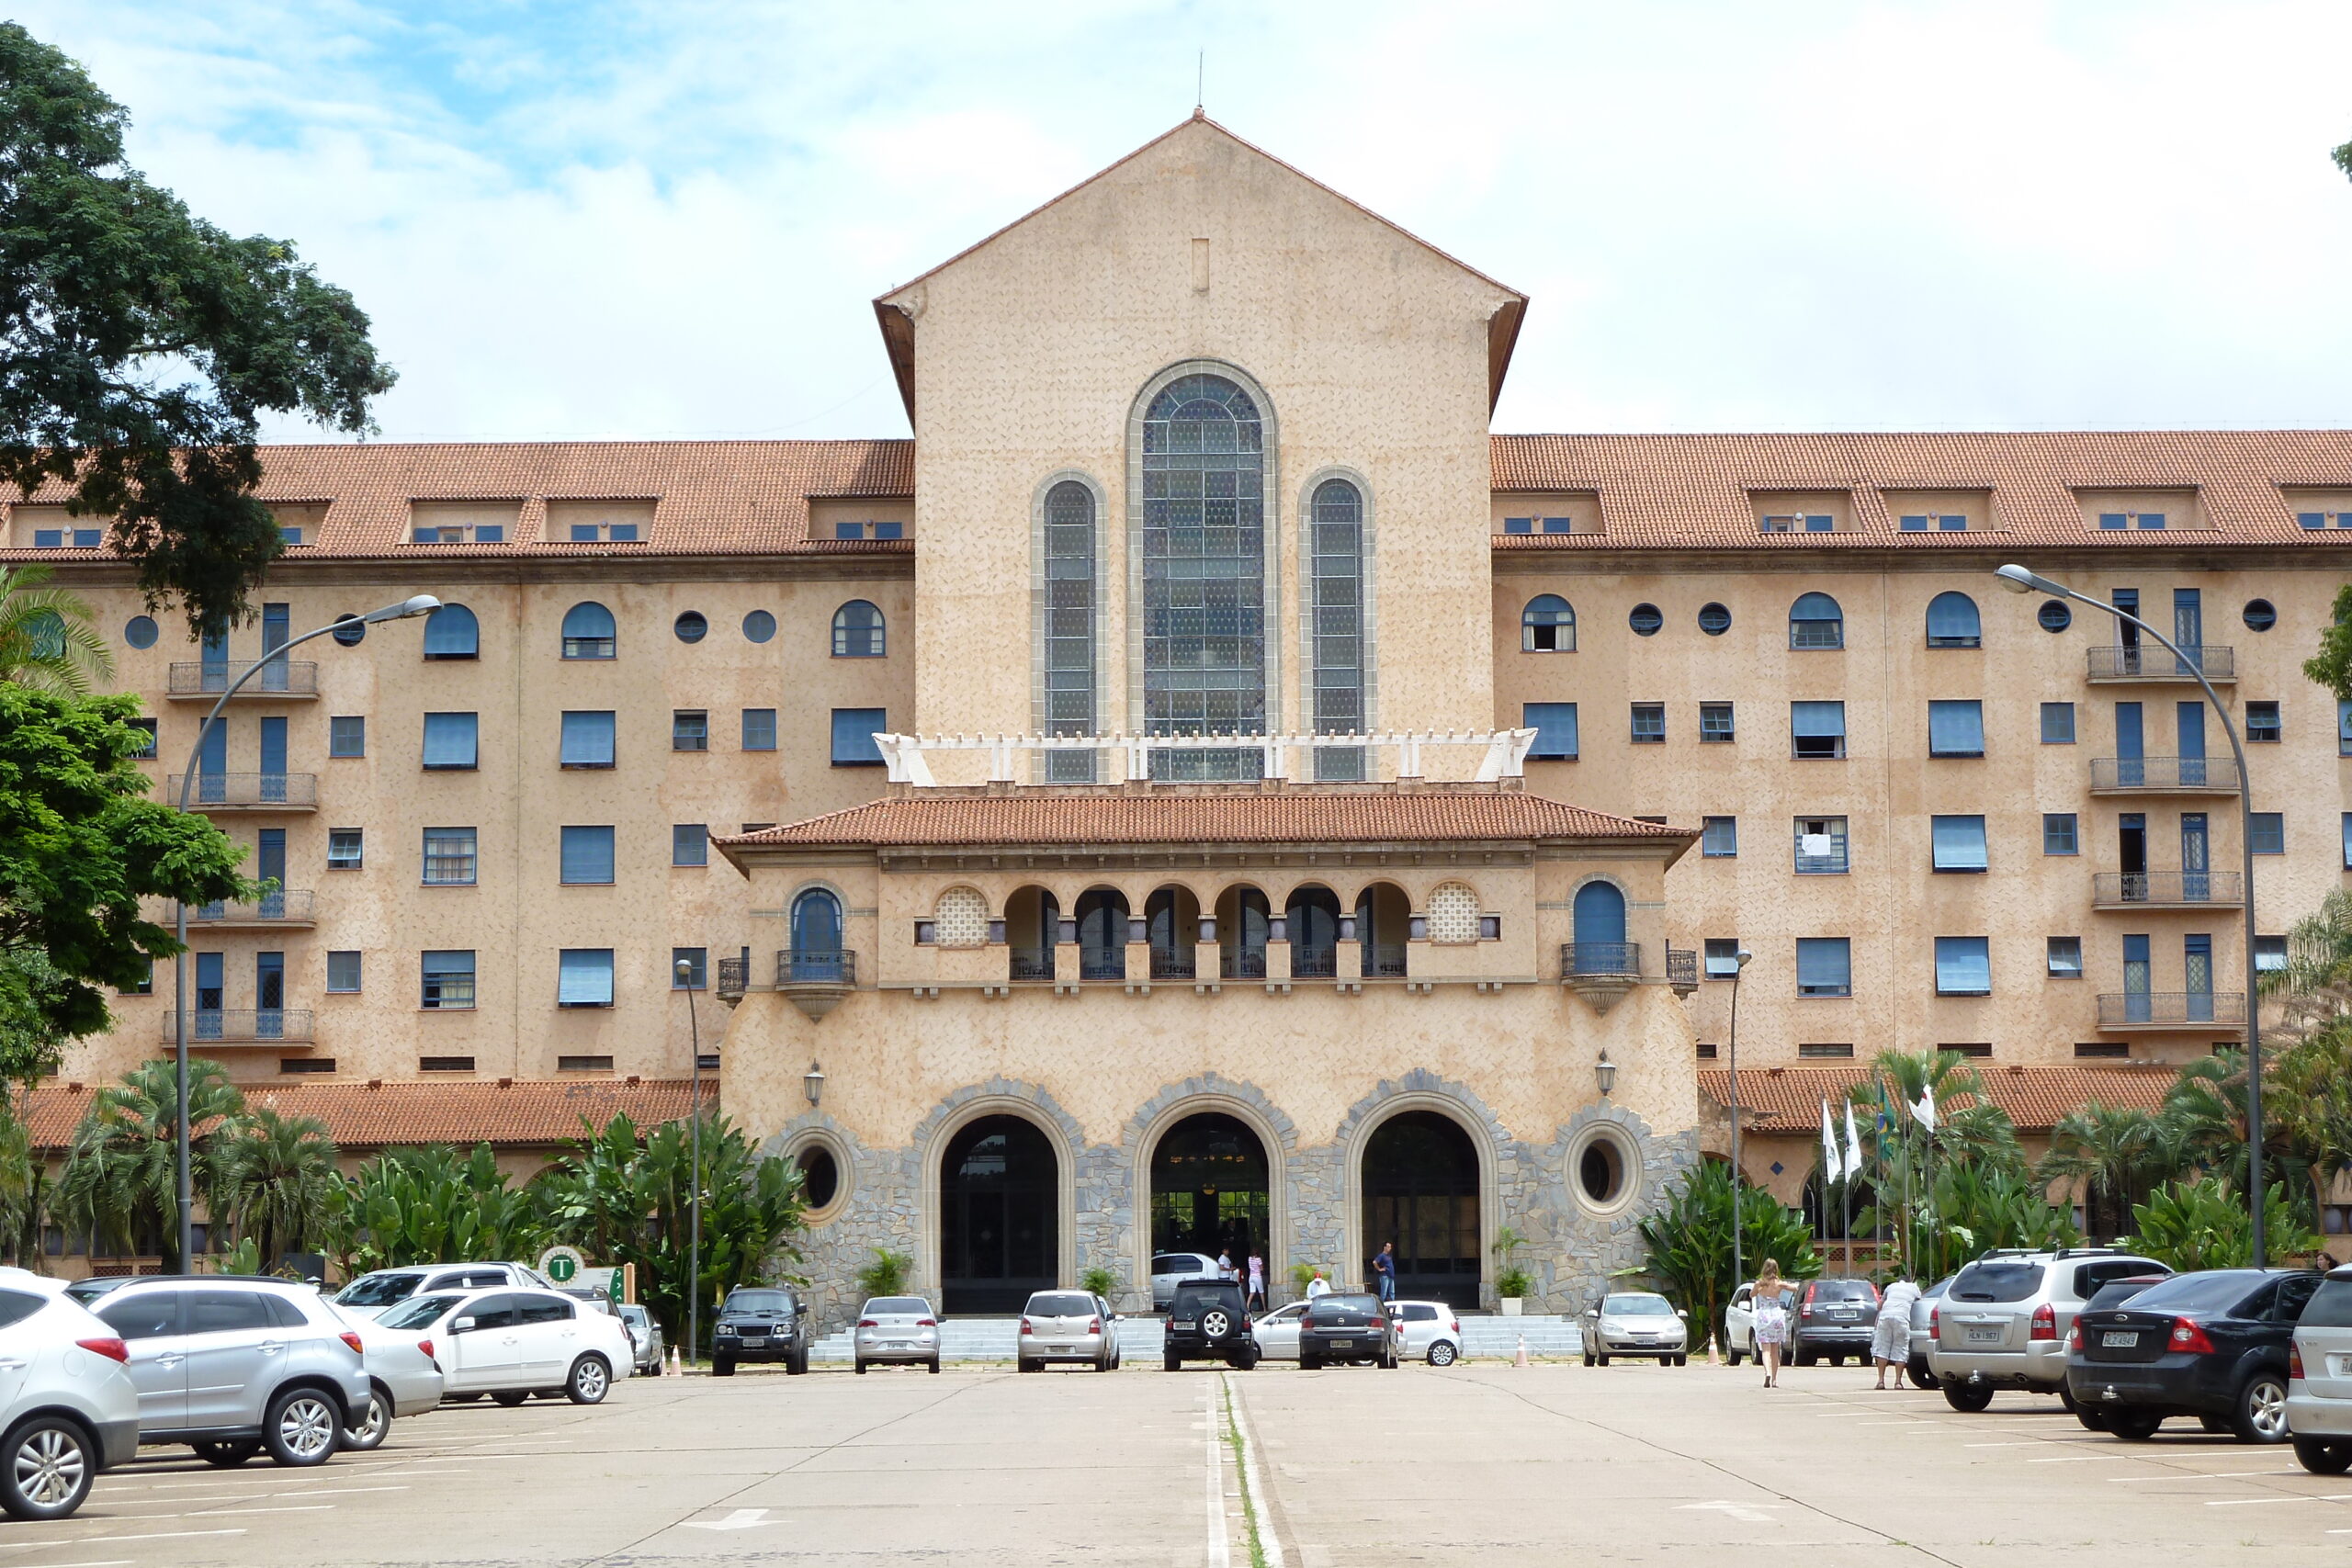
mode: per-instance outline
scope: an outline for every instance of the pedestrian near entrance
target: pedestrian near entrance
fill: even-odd
[[[1331,1288],[1325,1279],[1321,1270],[1317,1268],[1307,1284],[1306,1295],[1310,1302],[1329,1293]]]
[[[1230,1281],[1237,1277],[1228,1249],[1221,1249],[1217,1261],[1218,1279]]]
[[[1764,1386],[1777,1388],[1777,1376],[1790,1323],[1783,1284],[1776,1259],[1767,1258],[1763,1264],[1752,1293],[1754,1337],[1758,1358],[1764,1365]]]
[[[1909,1359],[1909,1339],[1912,1311],[1922,1293],[1917,1282],[1904,1275],[1889,1284],[1883,1294],[1873,1333],[1873,1354],[1878,1375],[1877,1388],[1885,1389],[1891,1369],[1895,1389],[1901,1390]]]
[[[1396,1261],[1393,1251],[1393,1243],[1385,1243],[1372,1264],[1377,1279],[1378,1296],[1383,1303],[1394,1301],[1396,1294]]]
[[[1247,1258],[1246,1304],[1252,1311],[1263,1312],[1266,1306],[1264,1274],[1264,1260],[1259,1251],[1253,1247]]]

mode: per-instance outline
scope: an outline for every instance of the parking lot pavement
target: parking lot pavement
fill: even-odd
[[[0,1524],[0,1568],[304,1568],[509,1565],[956,1564],[1246,1568],[1252,1561],[1240,1476],[1250,1473],[1266,1562],[1289,1568],[1618,1560],[1722,1567],[1727,1558],[1826,1568],[1916,1561],[1973,1568],[2182,1561],[2209,1564],[2337,1562],[2352,1550],[2352,1479],[2306,1475],[2284,1448],[2250,1448],[2184,1428],[2137,1445],[2085,1431],[2052,1401],[2003,1393],[1984,1416],[1959,1416],[1930,1392],[1872,1393],[1853,1368],[1792,1370],[1769,1392],[1752,1369],[1467,1365],[1306,1371],[1270,1363],[1250,1373],[1131,1367],[1118,1375],[961,1371],[629,1381],[602,1406],[466,1404],[398,1423],[386,1448],[310,1470],[211,1469],[171,1449],[103,1478],[79,1517],[58,1525]],[[1237,1467],[1227,1437],[1228,1389],[1250,1462]]]

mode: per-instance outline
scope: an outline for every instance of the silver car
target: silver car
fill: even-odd
[[[860,1311],[853,1338],[854,1370],[862,1375],[871,1364],[898,1363],[924,1363],[933,1374],[940,1371],[940,1339],[937,1317],[924,1299],[911,1296],[869,1298]]]
[[[1947,1276],[1923,1291],[1911,1308],[1909,1324],[1907,1373],[1915,1386],[1921,1389],[1933,1389],[1939,1386],[1929,1363],[1929,1351],[1932,1346],[1931,1319],[1955,1276]]]
[[[1686,1320],[1666,1297],[1653,1292],[1625,1292],[1606,1294],[1584,1314],[1584,1364],[1606,1366],[1612,1358],[1655,1359],[1662,1365],[1687,1365],[1688,1332]]]
[[[2293,1335],[2285,1414],[2299,1462],[2312,1474],[2339,1475],[2352,1469],[2352,1267],[2332,1269],[2302,1309]]]
[[[1019,1324],[1016,1366],[1021,1373],[1038,1371],[1050,1362],[1060,1361],[1091,1366],[1097,1371],[1115,1371],[1120,1361],[1115,1314],[1099,1296],[1081,1292],[1053,1291],[1035,1292],[1024,1306]]]
[[[51,1520],[72,1516],[86,1498],[96,1474],[133,1459],[139,1441],[139,1397],[125,1366],[126,1347],[108,1326],[63,1292],[62,1284],[12,1269],[0,1271],[0,1508],[17,1519]]]
[[[2071,1412],[2075,1406],[2066,1388],[2066,1339],[2086,1300],[2109,1281],[2139,1274],[2166,1275],[2172,1271],[2151,1258],[2109,1248],[2062,1248],[2052,1251],[1998,1250],[1989,1252],[1957,1273],[1930,1314],[1936,1328],[1928,1351],[1931,1369],[1953,1409],[1971,1413],[1986,1409],[1997,1387],[2058,1396]]]
[[[1387,1311],[1398,1328],[1401,1343],[1399,1356],[1422,1359],[1433,1367],[1452,1365],[1461,1356],[1461,1326],[1455,1309],[1444,1303],[1427,1301],[1396,1301],[1387,1303]]]
[[[1176,1285],[1185,1280],[1220,1277],[1216,1257],[1190,1252],[1155,1254],[1151,1260],[1151,1286],[1154,1310],[1164,1310],[1171,1298]]]
[[[102,1297],[96,1315],[125,1342],[130,1376],[138,1393],[141,1445],[190,1445],[208,1463],[238,1466],[265,1450],[282,1466],[322,1464],[336,1451],[345,1429],[364,1424],[373,1393],[358,1334],[314,1289],[284,1280],[212,1276],[143,1277]]]
[[[372,1394],[364,1419],[345,1430],[342,1446],[365,1452],[383,1445],[394,1419],[424,1414],[441,1405],[446,1381],[439,1362],[423,1349],[413,1336],[396,1332],[405,1319],[429,1303],[435,1306],[428,1322],[455,1300],[454,1294],[413,1297],[377,1318],[351,1313],[341,1314],[360,1338]]]
[[[409,1266],[374,1270],[349,1282],[334,1299],[335,1305],[347,1314],[373,1317],[422,1292],[463,1292],[510,1285],[545,1289],[553,1287],[535,1269],[519,1263],[488,1262],[476,1264]]]
[[[636,1356],[636,1371],[640,1375],[660,1376],[663,1371],[666,1350],[665,1337],[659,1323],[645,1305],[639,1303],[621,1303],[617,1313],[629,1333]]]

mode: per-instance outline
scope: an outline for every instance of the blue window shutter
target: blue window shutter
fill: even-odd
[[[478,715],[471,713],[426,713],[424,718],[423,765],[426,768],[472,768],[478,765]]]
[[[1792,733],[1800,737],[1841,737],[1846,734],[1843,701],[1800,701],[1792,703]]]
[[[887,709],[832,709],[831,761],[834,765],[875,765],[884,761],[875,736],[887,729]]]
[[[1899,530],[1906,532],[1921,532],[1928,531],[1929,527],[1929,518],[1926,515],[1902,515],[1899,520]]]
[[[613,954],[610,949],[594,950],[560,950],[559,1004],[570,1006],[609,1006],[613,1002]]]

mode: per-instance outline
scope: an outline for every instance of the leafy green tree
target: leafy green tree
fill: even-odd
[[[1939,1193],[1957,1199],[1964,1190],[1951,1180],[1954,1172],[1981,1170],[2023,1180],[2027,1164],[2010,1117],[1985,1095],[1980,1074],[1956,1053],[1931,1050],[1914,1053],[1884,1051],[1872,1063],[1871,1077],[1852,1093],[1860,1116],[1867,1120],[1866,1160],[1875,1201],[1853,1218],[1857,1235],[1888,1225],[1910,1271],[1925,1280],[1939,1277],[1939,1262],[1952,1248],[1943,1233],[1946,1216],[1939,1208]],[[1918,1121],[1912,1109],[1932,1088],[1937,1123],[1932,1133]]]
[[[1916,1275],[1924,1280],[1939,1278],[1992,1248],[2049,1248],[2077,1244],[2081,1238],[2067,1213],[2048,1201],[2047,1183],[2027,1171],[2020,1161],[2015,1164],[1952,1164],[1936,1169],[1917,1230],[1915,1259]]]
[[[2180,1175],[2187,1162],[2165,1122],[2156,1114],[2137,1107],[2111,1108],[2095,1100],[2060,1118],[2052,1130],[2050,1149],[2036,1171],[2041,1183],[2079,1180],[2086,1184],[2086,1212],[2094,1231],[2121,1232],[2132,1209],[2154,1183]],[[2099,1219],[2113,1219],[2112,1225],[2100,1226]]]
[[[1740,1221],[1740,1258],[1751,1277],[1767,1257],[1777,1260],[1784,1279],[1807,1280],[1819,1274],[1822,1263],[1802,1214],[1781,1204],[1769,1190],[1742,1182],[1736,1194],[1728,1164],[1706,1159],[1672,1189],[1668,1204],[1641,1221],[1641,1233],[1649,1248],[1648,1272],[1659,1281],[1662,1292],[1710,1333],[1721,1334],[1723,1311],[1741,1282],[1734,1273],[1733,1214],[1736,1201]]]
[[[2245,1267],[2251,1259],[2251,1209],[2243,1192],[2223,1177],[2166,1184],[2134,1209],[2135,1233],[2129,1245],[2177,1270]],[[2321,1239],[2298,1222],[2288,1201],[2284,1183],[2271,1183],[2265,1198],[2266,1248],[2273,1260],[2317,1251]]]
[[[2317,652],[2301,666],[2307,679],[2330,690],[2339,701],[2352,700],[2352,582],[2340,588],[2334,601],[2331,621],[2322,633]],[[2339,163],[2352,144],[2336,152]]]
[[[259,1258],[272,1267],[288,1253],[308,1249],[306,1244],[326,1234],[342,1182],[335,1169],[336,1148],[323,1122],[315,1117],[284,1117],[265,1107],[220,1135],[214,1148],[217,1219],[226,1217],[239,1239],[255,1242]]]
[[[520,1259],[536,1255],[547,1238],[531,1193],[513,1185],[486,1143],[464,1156],[445,1145],[394,1149],[366,1162],[348,1179],[333,1187],[322,1228],[330,1253],[345,1277],[380,1268],[425,1263]]]
[[[59,1069],[68,1040],[55,1021],[71,997],[72,982],[59,973],[42,951],[0,952],[0,1081],[28,1087]]]
[[[126,113],[68,56],[10,22],[0,26],[0,481],[62,491],[75,513],[110,517],[109,546],[137,565],[151,606],[181,602],[193,626],[220,629],[248,615],[248,594],[283,547],[270,513],[253,495],[262,473],[255,447],[263,412],[296,413],[349,435],[369,430],[368,401],[394,383],[368,340],[368,321],[346,292],[322,281],[285,240],[231,237],[125,163]]]
[[[110,681],[115,671],[111,653],[94,626],[90,608],[76,594],[44,586],[52,574],[46,565],[33,564],[12,567],[0,565],[0,679],[71,698],[88,695],[95,685]]]
[[[54,1196],[54,1188],[45,1161],[33,1145],[28,1126],[4,1096],[0,1096],[0,1253],[39,1273],[43,1260],[42,1238]]]
[[[127,1072],[119,1083],[99,1088],[69,1146],[57,1196],[57,1210],[73,1229],[120,1252],[134,1251],[144,1239],[158,1239],[166,1272],[184,1271],[187,1262],[178,1254],[176,1162],[177,1099],[175,1065],[157,1059]],[[195,1194],[214,1214],[225,1212],[217,1189],[218,1148],[245,1115],[244,1100],[219,1064],[192,1057],[188,1074],[191,1179]]]
[[[100,987],[130,987],[147,980],[153,958],[180,951],[170,931],[141,916],[140,898],[157,896],[198,904],[251,896],[253,886],[234,872],[243,852],[207,819],[145,798],[147,782],[131,761],[146,737],[125,722],[138,711],[130,696],[69,699],[0,682],[0,956],[40,955],[47,968],[19,965],[14,980],[0,979],[0,1029],[14,1029],[20,1043],[35,1026],[57,1040],[99,1032],[110,1021]]]
[[[553,1238],[569,1242],[600,1263],[637,1265],[639,1292],[673,1343],[683,1343],[689,1287],[690,1200],[698,1178],[702,1191],[700,1275],[692,1284],[701,1301],[699,1322],[707,1340],[716,1301],[743,1283],[763,1280],[779,1260],[798,1258],[788,1239],[803,1226],[802,1175],[793,1160],[760,1156],[745,1135],[722,1118],[707,1121],[701,1133],[701,1170],[694,1169],[690,1123],[677,1121],[643,1130],[626,1115],[616,1115],[600,1131],[584,1126],[585,1137],[534,1182]]]
[[[2222,1050],[2183,1065],[2161,1111],[2170,1136],[2194,1168],[2223,1178],[2243,1192],[2248,1171],[2248,1076],[2246,1053],[2242,1050]],[[2299,1148],[2275,1145],[2271,1138],[2278,1057],[2265,1062],[2266,1167],[2303,1185],[2309,1174],[2308,1162]]]

